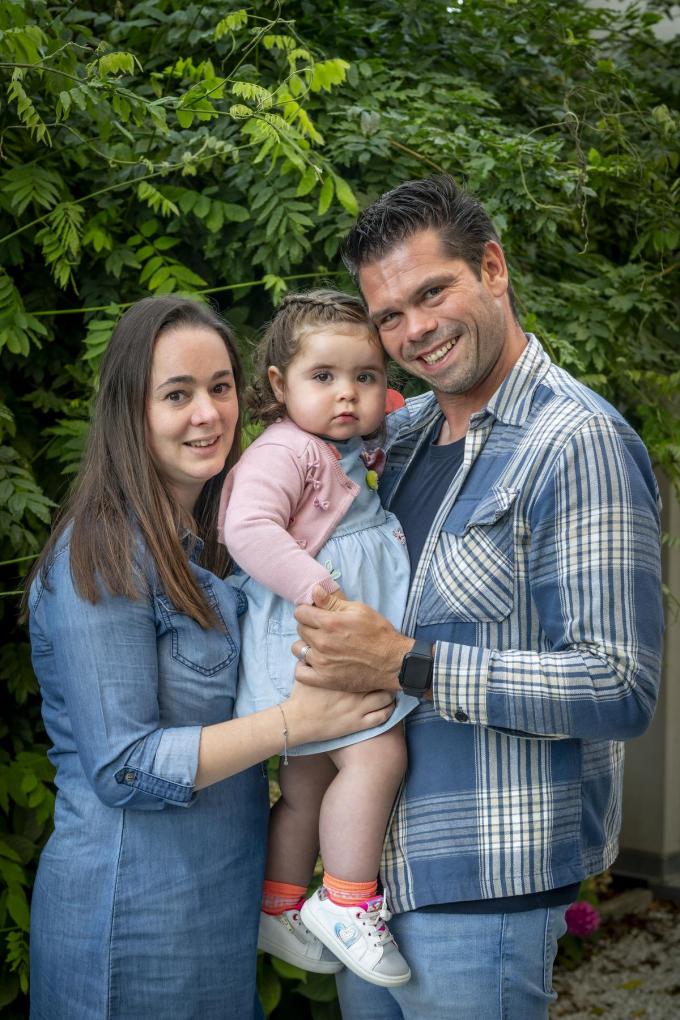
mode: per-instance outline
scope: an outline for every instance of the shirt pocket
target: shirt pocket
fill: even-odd
[[[162,619],[171,635],[171,652],[172,658],[193,670],[205,676],[212,676],[230,665],[237,658],[238,648],[226,626],[213,585],[209,582],[202,582],[199,586],[208,604],[219,620],[223,629],[214,628],[206,630],[190,617],[178,611],[164,594],[156,592],[156,599]]]
[[[443,526],[427,575],[425,590],[418,613],[418,623],[429,624],[458,621],[471,623],[503,620],[511,613],[514,603],[515,557],[514,506],[518,491],[496,487],[467,513],[460,514],[462,507],[455,506]]]

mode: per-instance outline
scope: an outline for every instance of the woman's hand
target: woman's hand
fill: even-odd
[[[295,681],[290,697],[282,704],[288,730],[288,743],[291,747],[305,742],[331,739],[367,729],[380,725],[388,720],[394,708],[394,694],[388,691],[374,691],[363,693],[351,693],[306,685]]]

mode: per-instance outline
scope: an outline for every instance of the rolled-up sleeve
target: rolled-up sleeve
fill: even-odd
[[[48,642],[53,663],[54,691],[42,689],[44,698],[63,699],[66,716],[64,723],[71,730],[60,734],[66,746],[71,738],[87,779],[99,799],[108,806],[141,810],[159,810],[168,805],[189,806],[194,798],[193,785],[197,769],[201,726],[161,727],[158,696],[158,659],[155,615],[150,595],[134,601],[104,593],[94,606],[80,597],[72,584],[67,553],[60,554],[55,562],[49,588],[43,590],[38,609],[31,617],[32,638],[39,633],[43,642]],[[34,664],[40,642],[34,641]]]

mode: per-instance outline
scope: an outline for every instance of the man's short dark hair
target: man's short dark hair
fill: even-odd
[[[387,192],[365,209],[346,238],[341,253],[344,264],[356,281],[362,267],[380,259],[401,243],[419,231],[433,229],[440,235],[444,251],[453,258],[460,258],[472,269],[477,277],[481,278],[481,264],[486,244],[492,240],[499,243],[499,238],[488,215],[478,200],[457,185],[450,175],[442,174],[422,180],[408,181]],[[515,313],[514,296],[510,287],[509,294],[512,308]]]

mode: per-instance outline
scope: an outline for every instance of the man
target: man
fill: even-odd
[[[409,984],[390,990],[372,987],[344,971],[337,984],[346,1020],[546,1018],[552,993],[552,965],[566,910],[583,878],[606,869],[616,857],[621,808],[623,740],[643,733],[652,716],[658,688],[662,626],[657,490],[644,445],[612,406],[552,364],[534,336],[524,334],[517,319],[503,250],[483,207],[444,176],[402,184],[365,210],[347,239],[344,254],[390,357],[432,389],[388,418],[389,456],[381,484],[382,501],[401,519],[412,563],[411,591],[401,634],[364,604],[334,601],[320,593],[315,607],[299,607],[299,680],[360,690],[401,687],[424,700],[407,721],[409,770],[387,837],[381,872],[393,931],[414,973]]]

